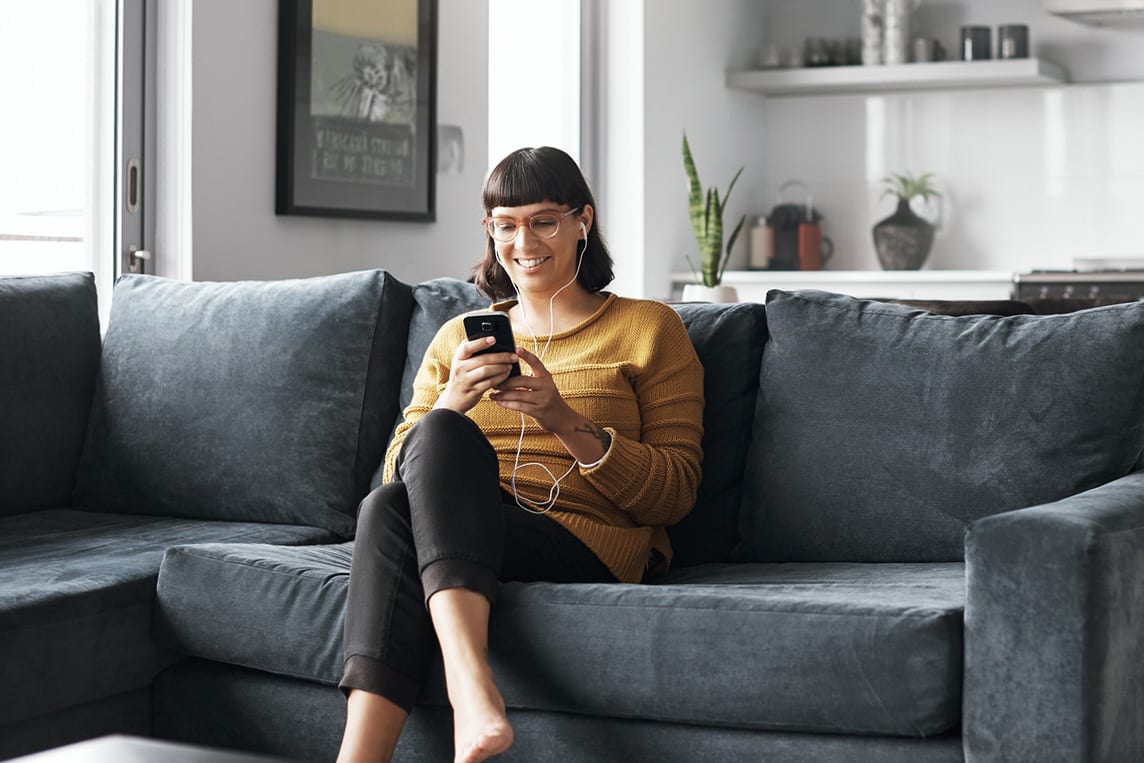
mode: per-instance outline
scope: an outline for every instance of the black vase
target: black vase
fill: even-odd
[[[932,224],[914,213],[905,199],[899,199],[897,208],[893,214],[876,224],[873,229],[873,238],[879,260],[884,270],[917,270],[922,267],[928,256],[933,243],[935,229]]]

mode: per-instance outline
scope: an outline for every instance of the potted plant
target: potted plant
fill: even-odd
[[[873,229],[874,244],[880,262],[884,270],[916,270],[921,268],[927,259],[934,240],[935,226],[915,213],[909,204],[913,198],[920,197],[925,201],[941,195],[934,186],[933,173],[927,172],[917,177],[907,172],[902,174],[892,173],[881,180],[884,189],[881,197],[892,196],[897,197],[897,207],[894,213],[876,224]]]
[[[685,133],[682,146],[684,167],[689,180],[689,214],[698,247],[699,268],[697,272],[691,258],[687,256],[687,261],[696,277],[696,283],[684,286],[683,301],[737,302],[737,294],[734,287],[723,286],[721,282],[729,256],[745,220],[745,214],[736,224],[724,250],[723,217],[725,205],[739,176],[743,170],[742,166],[735,174],[721,198],[717,187],[708,188],[704,193]]]

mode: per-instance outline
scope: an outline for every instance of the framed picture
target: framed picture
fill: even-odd
[[[280,0],[277,113],[276,214],[287,214],[425,221],[434,220],[435,169],[437,0]]]

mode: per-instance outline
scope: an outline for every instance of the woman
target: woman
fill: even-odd
[[[701,472],[702,369],[677,313],[659,302],[621,298],[601,290],[612,280],[612,261],[598,231],[594,198],[574,161],[562,151],[548,147],[514,151],[491,172],[483,192],[487,249],[475,281],[509,317],[518,345],[515,352],[476,353],[492,344],[492,338],[467,340],[460,316],[444,324],[429,347],[417,375],[413,397],[386,456],[385,483],[362,502],[350,580],[346,619],[346,662],[341,687],[347,694],[347,721],[339,761],[389,761],[434,649],[439,643],[454,720],[455,761],[475,763],[507,750],[514,736],[487,659],[488,623],[498,581],[640,582],[650,570],[665,567],[671,553],[664,527],[679,521],[692,507]],[[511,365],[520,360],[529,372],[509,377]]]

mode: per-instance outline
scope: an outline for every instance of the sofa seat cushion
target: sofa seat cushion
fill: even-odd
[[[959,721],[964,590],[963,564],[817,564],[712,564],[680,569],[658,585],[569,585],[513,583],[502,585],[490,625],[490,655],[507,704],[515,708],[742,728],[927,737],[955,727]],[[165,645],[196,657],[334,685],[341,675],[343,612],[352,544],[295,548],[209,544],[171,548],[165,556],[157,590],[156,638]],[[439,670],[423,692],[422,703],[444,703]]]
[[[353,542],[323,545],[287,547],[264,544],[210,543],[172,547],[165,553],[157,583],[154,634],[160,644],[192,656],[335,685],[341,677],[344,612]]]
[[[327,531],[297,526],[204,521],[52,509],[0,518],[0,688],[0,724],[10,723],[146,686],[160,669],[177,658],[152,644],[151,617],[155,584],[163,552],[170,545],[187,542],[264,540],[279,543],[323,542],[333,537]]]

